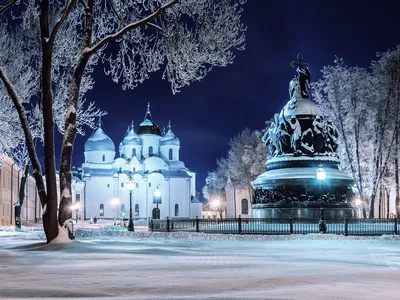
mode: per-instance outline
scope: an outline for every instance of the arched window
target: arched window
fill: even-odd
[[[105,155],[103,153],[102,158],[103,163],[105,160]]]
[[[135,157],[136,155],[136,148],[133,148],[132,151],[132,157]]]
[[[177,204],[175,204],[175,216],[179,216],[179,205]]]
[[[173,158],[173,150],[171,149],[169,149],[169,160],[172,160]]]
[[[104,205],[102,204],[100,204],[100,215],[101,217],[104,216]]]
[[[139,216],[139,204],[135,204],[135,216]]]
[[[124,187],[124,183],[121,183],[121,188],[123,188]]]
[[[243,215],[247,215],[248,213],[248,200],[246,199],[242,199],[241,202],[241,212]]]
[[[152,156],[153,154],[153,148],[151,145],[149,148],[149,156]]]
[[[125,205],[123,204],[121,204],[120,210],[120,214],[123,218],[125,215]]]

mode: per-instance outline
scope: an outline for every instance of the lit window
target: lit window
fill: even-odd
[[[243,215],[247,215],[248,213],[248,200],[246,199],[242,199],[241,202],[241,207],[242,205],[241,210]]]
[[[179,216],[179,205],[177,204],[175,204],[175,216]]]
[[[135,216],[139,216],[139,204],[135,204]]]

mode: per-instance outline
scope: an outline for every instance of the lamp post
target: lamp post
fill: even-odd
[[[132,215],[132,195],[135,185],[131,178],[127,183],[126,185],[129,191],[130,199],[130,207],[129,218],[128,231],[134,231],[134,225]]]
[[[158,206],[159,203],[161,203],[161,192],[157,186],[157,188],[155,192],[154,191],[153,200],[153,204],[155,201],[156,205],[156,213],[157,211],[156,219],[159,219],[160,217]]]
[[[118,198],[114,198],[113,197],[112,202],[114,213],[114,227],[116,224],[116,207],[117,207],[119,203],[119,199]]]
[[[326,233],[327,229],[326,221],[324,219],[324,211],[322,206],[323,198],[322,193],[322,189],[321,185],[326,179],[326,171],[322,168],[318,168],[316,172],[317,179],[319,183],[320,197],[320,206],[321,204],[320,212],[319,231],[323,233]]]

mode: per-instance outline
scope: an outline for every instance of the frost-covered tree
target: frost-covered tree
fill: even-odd
[[[314,97],[326,116],[334,121],[340,133],[339,151],[341,159],[341,168],[354,178],[360,196],[369,207],[369,217],[374,217],[375,200],[378,199],[380,207],[385,190],[395,182],[396,190],[396,204],[397,210],[399,201],[398,184],[398,152],[397,146],[399,119],[400,71],[400,47],[378,55],[376,61],[372,62],[370,70],[346,66],[342,59],[335,59],[334,65],[324,67],[322,71],[322,78],[314,84]]]
[[[238,188],[247,189],[251,197],[253,189],[251,184],[257,177],[259,175],[265,171],[265,164],[268,152],[267,147],[263,144],[261,132],[257,130],[253,131],[245,129],[230,141],[229,146],[230,146],[226,158],[220,159],[217,162],[217,169],[209,174],[206,180],[206,184],[203,189],[203,194],[205,198],[209,199],[214,195],[221,195],[225,202],[225,188],[229,178],[232,185]]]
[[[47,240],[50,241],[58,235],[58,225],[68,228],[71,218],[71,161],[79,114],[79,105],[83,89],[82,82],[86,76],[90,76],[94,66],[102,64],[114,82],[121,82],[123,89],[133,88],[148,78],[151,73],[161,69],[162,77],[170,82],[173,94],[194,81],[202,80],[214,67],[224,67],[234,62],[234,50],[244,49],[245,28],[241,21],[242,6],[246,0],[130,0],[126,1],[112,0],[42,0],[38,3],[32,0],[20,4],[15,13],[20,16],[17,20],[30,42],[24,46],[25,54],[31,57],[36,53],[40,54],[38,58],[30,59],[32,64],[39,63],[39,71],[35,74],[40,80],[40,100],[43,118],[43,132],[46,178],[46,190],[39,178],[43,173],[33,145],[33,140],[25,117],[26,113],[12,81],[8,76],[8,70],[0,60],[0,77],[18,113],[24,134],[30,159],[32,163],[36,180],[42,204],[45,208],[44,223]],[[58,94],[66,96],[66,114],[57,122],[63,122],[64,137],[61,151],[60,172],[61,199],[57,225],[57,206],[54,137],[54,124],[57,120],[54,111],[55,104],[54,98]],[[62,83],[63,73],[70,73],[64,82],[68,87],[68,93],[57,93],[55,84],[56,80]],[[0,9],[9,12],[17,1],[12,1]],[[13,29],[9,27],[6,35],[9,40],[14,38]]]
[[[257,130],[253,131],[245,129],[230,141],[230,148],[228,152],[226,160],[227,170],[227,175],[231,180],[233,185],[239,188],[248,189],[251,198],[253,189],[251,182],[255,180],[259,175],[265,171],[265,164],[268,153],[267,147],[263,144],[261,132]]]
[[[203,191],[203,197],[207,199],[211,209],[215,209],[219,212],[220,218],[222,218],[223,212],[226,206],[226,194],[225,189],[227,182],[228,178],[225,176],[227,175],[226,160],[222,158],[217,161],[217,169],[214,171],[208,173],[206,180],[206,184],[203,188],[202,193]],[[219,205],[215,207],[213,204],[214,201],[219,201]]]

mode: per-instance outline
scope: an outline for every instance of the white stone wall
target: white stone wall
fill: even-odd
[[[84,151],[85,162],[88,163],[107,164],[113,163],[114,161],[115,155],[115,151],[86,151],[85,153]],[[103,154],[104,156],[104,162],[103,159]]]

